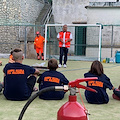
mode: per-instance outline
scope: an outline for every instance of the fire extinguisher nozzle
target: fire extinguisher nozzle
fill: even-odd
[[[55,86],[55,91],[68,91],[69,87],[68,89],[68,85],[63,85],[65,86]]]

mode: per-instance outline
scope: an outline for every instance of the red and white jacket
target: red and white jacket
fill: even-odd
[[[66,33],[65,31],[65,41],[63,40],[64,38],[64,32],[62,30],[60,33],[59,31],[57,38],[59,38],[63,41],[65,42],[69,39],[73,39],[71,37],[71,32],[67,31]],[[66,42],[68,43],[65,43],[65,47],[69,48],[70,46],[70,42]],[[59,41],[59,47],[63,47],[63,42]]]

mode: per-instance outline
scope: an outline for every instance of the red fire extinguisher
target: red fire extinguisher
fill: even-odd
[[[77,102],[77,98],[76,94],[77,92],[77,88],[80,88],[95,92],[97,91],[95,90],[90,88],[79,84],[81,82],[93,80],[98,79],[95,77],[93,78],[86,78],[78,79],[74,81],[69,82],[68,88],[70,92],[69,99],[69,101],[64,104],[59,110],[57,114],[57,120],[88,120],[88,114],[89,114],[85,107],[84,107],[79,103]]]
[[[79,84],[81,82],[93,80],[98,79],[95,77],[93,78],[85,78],[77,79],[74,81],[69,82],[69,85],[61,86],[51,86],[43,89],[39,91],[35,94],[32,96],[31,97],[24,106],[19,116],[18,120],[22,120],[24,114],[26,110],[32,101],[38,96],[45,92],[50,91],[68,91],[68,90],[70,91],[69,100],[69,101],[64,104],[59,110],[57,114],[57,120],[88,120],[87,116],[88,114],[88,113],[85,107],[84,107],[79,103],[77,102],[77,98],[76,93],[78,92],[77,89],[78,88],[80,88],[95,92],[97,91],[95,90],[90,88]]]

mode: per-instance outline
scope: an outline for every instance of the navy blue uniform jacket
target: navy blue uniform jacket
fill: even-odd
[[[28,86],[27,83],[27,79],[29,75],[34,74],[35,70],[35,69],[29,66],[18,63],[10,63],[6,64],[6,65],[3,70],[6,75],[4,78],[4,90],[3,92],[5,97],[10,100],[24,100],[28,99],[31,95],[32,91],[31,90]]]
[[[67,85],[69,82],[63,74],[57,71],[50,71],[52,70],[44,72],[41,76],[40,76],[38,80],[39,86],[39,90],[47,87],[54,86],[58,86]],[[46,92],[39,96],[39,98],[47,100],[59,100],[64,98],[65,91],[64,93],[64,91],[50,91]]]
[[[89,73],[85,73],[84,75],[85,79],[87,77],[98,77],[98,78],[97,80],[89,81],[86,82],[88,87],[89,87],[94,89],[98,92],[96,93],[89,91],[85,90],[85,94],[86,100],[89,102],[87,103],[96,104],[100,104],[107,103],[109,102],[109,98],[107,93],[106,90],[108,88],[111,90],[113,86],[112,83],[111,83],[109,78],[104,74],[100,75],[102,76],[95,75],[91,73],[87,72]]]

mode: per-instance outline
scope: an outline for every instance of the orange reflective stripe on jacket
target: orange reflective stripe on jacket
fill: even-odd
[[[103,87],[103,82],[99,81],[88,81],[88,86],[92,86]]]
[[[13,69],[9,69],[11,70],[7,70],[7,74],[24,74],[24,70],[22,69],[15,69],[17,70]]]
[[[60,83],[60,79],[59,79],[55,77],[45,77],[44,80],[45,81],[51,82]]]
[[[71,32],[67,31],[65,35],[65,42],[68,40],[69,38],[70,40],[70,36]],[[60,32],[59,33],[59,38],[63,40],[63,38],[64,32],[62,31]],[[70,42],[68,42],[64,44],[66,45],[64,46],[68,48],[69,46],[70,48]],[[63,43],[61,42],[59,42],[59,47],[62,47]]]

